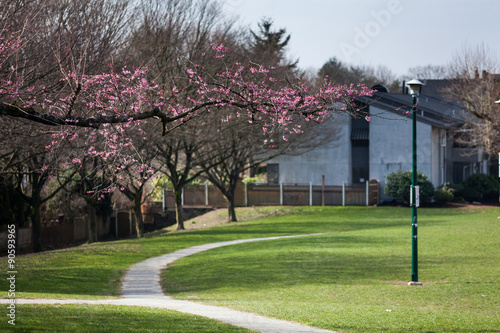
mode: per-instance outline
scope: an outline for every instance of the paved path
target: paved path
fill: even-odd
[[[204,305],[189,301],[176,300],[163,294],[160,283],[160,271],[168,264],[187,256],[219,247],[249,242],[308,236],[313,235],[293,235],[276,237],[247,239],[215,243],[196,246],[148,259],[132,266],[125,275],[122,286],[123,299],[97,300],[52,300],[42,299],[36,300],[18,299],[16,304],[101,304],[120,305],[139,306],[169,309],[202,316],[214,319],[237,326],[247,328],[261,332],[270,333],[332,333],[332,331],[310,327],[282,320],[272,319],[266,317],[215,306]],[[4,299],[0,303],[6,303],[10,300]]]

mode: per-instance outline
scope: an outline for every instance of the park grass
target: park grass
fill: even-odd
[[[199,316],[185,314],[175,311],[137,307],[104,305],[17,305],[16,310],[16,325],[12,326],[5,320],[0,321],[0,332],[49,332],[53,333],[72,332],[107,333],[113,332],[128,333],[150,333],[154,332],[185,333],[209,333],[218,332],[222,333],[251,332],[255,331],[237,327]]]
[[[300,224],[322,224],[325,219],[329,220],[329,234],[302,238],[249,243],[216,249],[179,260],[162,274],[164,289],[176,298],[223,306],[343,332],[500,332],[499,303],[500,278],[499,209],[481,210],[419,209],[419,274],[424,286],[407,286],[411,273],[411,233],[409,209],[363,209],[359,208],[339,211],[332,215],[314,213],[271,218],[272,223],[295,220]]]
[[[120,293],[120,281],[127,268],[141,260],[195,245],[237,239],[299,234],[328,233],[320,236],[242,244],[213,250],[181,260],[165,272],[167,293],[186,299],[230,307],[344,332],[498,332],[498,290],[499,284],[498,209],[419,209],[420,261],[420,280],[424,282],[424,287],[410,287],[405,284],[410,278],[411,213],[408,208],[382,207],[298,207],[294,208],[268,207],[263,214],[272,216],[204,230],[168,233],[160,232],[145,238],[90,244],[68,249],[18,256],[16,260],[16,298],[71,298],[88,299],[117,298]],[[25,306],[37,313],[40,320],[50,315],[51,306]],[[0,272],[0,297],[7,298],[6,269]],[[114,330],[103,320],[103,327]]]
[[[221,227],[185,232],[158,232],[145,238],[93,243],[65,249],[33,254],[21,255],[16,258],[16,297],[21,298],[91,299],[116,298],[120,296],[120,282],[126,270],[132,265],[145,259],[188,247],[203,244],[237,239],[326,232],[336,232],[348,230],[406,224],[403,216],[407,215],[405,209],[378,208],[374,209],[333,207],[265,207],[258,210],[260,215],[272,215],[268,218],[228,224]],[[7,298],[7,269],[0,271],[0,298]],[[294,213],[295,218],[287,219],[290,213]],[[370,220],[371,215],[380,217]],[[331,219],[335,215],[339,219]]]

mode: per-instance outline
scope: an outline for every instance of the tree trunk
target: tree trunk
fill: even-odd
[[[237,222],[237,219],[235,209],[235,202],[234,195],[230,195],[226,197],[228,210],[228,221],[231,222]]]
[[[43,251],[42,241],[41,228],[41,201],[39,195],[34,194],[34,196],[31,201],[32,216],[31,217],[32,224],[32,228],[33,248],[34,252],[39,252]]]
[[[138,238],[139,238],[143,237],[144,231],[143,220],[143,216],[141,208],[141,200],[134,200],[133,205],[134,206],[135,224],[136,234]]]
[[[89,205],[89,213],[90,211],[89,217],[90,221],[89,226],[89,234],[88,243],[96,242],[98,241],[97,228],[97,223],[96,208],[91,205]]]
[[[177,226],[176,230],[183,230],[185,229],[184,224],[183,210],[182,201],[182,189],[174,189],[175,202],[176,218]]]
[[[235,211],[235,195],[237,183],[239,179],[239,169],[234,169],[231,173],[229,179],[229,185],[227,189],[226,196],[226,197],[228,204],[228,214],[229,222],[237,222],[236,212]]]

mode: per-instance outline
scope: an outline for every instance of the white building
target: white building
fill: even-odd
[[[344,183],[362,183],[373,178],[380,182],[382,193],[387,175],[400,169],[404,171],[412,169],[412,126],[411,113],[412,95],[388,93],[384,86],[376,86],[378,92],[371,97],[361,97],[358,102],[371,117],[369,122],[365,118],[355,119],[346,115],[337,117],[338,138],[304,154],[298,155],[282,155],[268,161],[268,182],[309,183],[320,186],[324,175],[326,185],[340,185]],[[446,182],[459,183],[471,174],[480,172],[487,173],[487,162],[484,157],[477,153],[472,154],[470,149],[459,147],[454,144],[454,135],[463,123],[465,114],[458,104],[445,101],[439,93],[442,86],[448,83],[443,80],[426,80],[420,94],[417,109],[417,168],[426,175],[436,188]],[[383,200],[389,198],[382,194]]]

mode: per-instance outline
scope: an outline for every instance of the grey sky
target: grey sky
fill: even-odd
[[[500,31],[500,0],[421,0],[417,1],[401,0],[226,0],[226,8],[228,13],[239,15],[241,21],[256,31],[257,25],[264,16],[273,19],[275,28],[286,28],[291,37],[289,53],[294,59],[299,58],[299,67],[304,68],[318,68],[330,58],[335,56],[342,61],[350,64],[375,66],[382,65],[389,67],[396,75],[405,74],[409,68],[428,64],[444,65],[450,62],[454,54],[466,45],[473,46],[484,43],[499,56],[500,48],[498,35]]]

